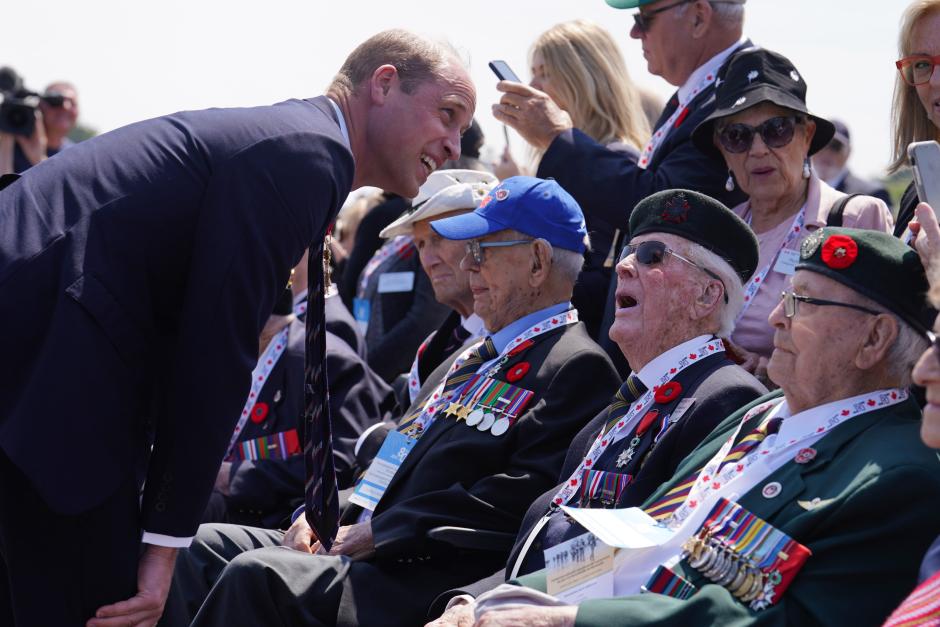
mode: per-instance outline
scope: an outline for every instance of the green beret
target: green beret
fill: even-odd
[[[675,189],[662,191],[649,196],[638,203],[631,214],[629,223],[630,237],[656,232],[673,234],[698,244],[726,260],[738,275],[743,286],[750,279],[757,267],[759,256],[759,245],[756,237],[748,225],[722,203],[704,194],[689,190]]]
[[[655,2],[656,0],[606,0],[607,4],[612,7],[618,9],[629,9],[634,8]]]
[[[808,235],[801,243],[800,256],[796,269],[815,272],[828,277],[875,301],[907,322],[921,333],[926,333],[932,325],[937,313],[926,304],[926,293],[929,287],[921,261],[916,251],[892,235],[877,231],[846,228],[824,227]]]

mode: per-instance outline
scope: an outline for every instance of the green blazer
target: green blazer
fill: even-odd
[[[699,588],[688,601],[653,593],[587,601],[579,605],[576,626],[690,625],[827,625],[879,625],[915,586],[921,556],[940,532],[940,463],[936,452],[927,448],[919,438],[920,411],[912,399],[903,403],[859,416],[839,426],[815,444],[817,456],[807,464],[786,463],[739,499],[740,505],[808,547],[812,553],[778,604],[755,613],[723,587],[712,583],[682,560],[674,570]],[[723,421],[707,439],[684,460],[674,477],[648,499],[649,505],[675,483],[701,467],[719,450],[749,408],[782,394],[778,391],[755,401]],[[520,583],[545,590],[544,570],[520,579]],[[764,498],[761,488],[775,480],[783,487],[776,497]]]

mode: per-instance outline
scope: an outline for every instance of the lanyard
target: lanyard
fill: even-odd
[[[437,417],[441,409],[446,408],[450,401],[459,397],[466,385],[461,386],[446,393],[443,390],[450,375],[461,367],[471,354],[479,345],[479,341],[465,350],[450,367],[447,374],[429,396],[421,413],[410,422],[402,424],[397,428],[401,431],[409,426],[413,427],[412,433],[425,434]],[[509,353],[526,341],[560,327],[570,325],[578,322],[578,314],[576,309],[572,309],[545,319],[535,324],[513,339],[507,344],[496,360],[496,366],[489,368],[486,376],[492,376],[505,362]]]
[[[747,284],[744,291],[744,304],[736,319],[736,323],[742,319],[751,303],[755,300],[756,295],[765,281],[766,276],[774,265],[782,250],[786,249],[795,241],[804,235],[805,231],[805,204],[796,215],[790,228],[780,247],[776,252],[767,265],[755,274]],[[747,224],[750,226],[750,217]]]
[[[687,105],[680,103],[667,121],[662,124],[653,134],[640,156],[637,165],[643,169],[648,168],[656,151],[668,135],[669,130],[674,127],[678,128],[689,114],[690,110]],[[716,76],[714,72],[709,72],[703,79],[689,94],[688,103],[692,102],[697,95],[703,91],[715,81]]]
[[[392,255],[402,257],[404,253],[412,243],[412,237],[405,235],[400,235],[387,242],[374,254],[365,267],[360,275],[359,286],[359,297],[363,296],[367,287],[369,279],[378,267]]]
[[[640,419],[651,405],[655,395],[656,388],[670,381],[689,366],[707,357],[725,350],[721,339],[715,338],[706,342],[689,355],[685,355],[670,368],[666,369],[657,386],[647,390],[645,394],[635,401],[629,411],[607,433],[603,430],[599,433],[588,452],[578,467],[556,494],[552,501],[553,507],[568,503],[579,491],[583,478],[583,470],[592,468],[609,446],[621,440],[632,432]]]
[[[902,389],[878,390],[862,397],[855,397],[837,405],[830,416],[810,422],[794,437],[784,442],[777,436],[772,447],[762,443],[758,448],[735,463],[729,463],[722,467],[722,463],[733,447],[744,424],[760,413],[776,407],[783,402],[783,398],[773,400],[753,408],[743,417],[734,433],[703,468],[685,501],[675,511],[672,516],[663,522],[671,528],[676,529],[697,509],[705,508],[704,499],[714,495],[725,485],[741,475],[756,462],[774,453],[797,446],[809,439],[823,437],[843,422],[866,413],[904,402],[908,397],[907,391]],[[765,476],[790,460],[790,456],[778,455],[776,459],[765,466]]]
[[[260,393],[278,360],[286,349],[290,326],[288,325],[271,339],[252,372],[252,382],[249,394],[226,451],[225,458],[229,456],[246,424]]]
[[[419,360],[432,338],[429,338],[422,343],[417,352],[408,375],[408,390],[409,398],[412,403],[416,400],[422,384],[419,374]],[[477,332],[471,335],[467,340],[476,339],[483,339],[482,334],[483,330],[481,326]]]

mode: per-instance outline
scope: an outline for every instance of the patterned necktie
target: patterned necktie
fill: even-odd
[[[940,624],[940,572],[929,578],[917,587],[888,618],[883,627],[894,627],[935,626]]]
[[[645,512],[656,520],[663,520],[669,517],[686,499],[703,469],[699,469],[691,474],[651,505],[645,508]],[[782,418],[777,417],[772,419],[755,429],[739,441],[726,456],[721,463],[716,474],[726,465],[737,461],[755,449],[769,435],[777,433],[782,423]]]
[[[305,496],[305,517],[324,549],[330,549],[337,533],[339,514],[337,485],[333,454],[331,422],[328,391],[327,387],[323,266],[323,240],[315,251],[311,250],[308,260],[309,285],[306,324],[305,403],[305,443],[304,450],[306,477]]]
[[[607,412],[608,419],[604,431],[605,434],[610,431],[617,421],[626,414],[633,402],[634,402],[648,390],[644,383],[632,371],[631,373],[615,394],[614,399],[608,407]]]

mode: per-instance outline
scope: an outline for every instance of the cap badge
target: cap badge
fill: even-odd
[[[747,99],[745,98],[747,97],[743,96],[736,100],[732,106],[733,108],[741,105],[745,103]]]
[[[791,70],[789,75],[792,80],[796,82],[799,82],[800,78],[799,74],[794,70]]]
[[[756,70],[751,70],[747,75],[748,84],[752,83],[755,80],[759,77],[759,72]]]
[[[817,251],[824,238],[824,232],[821,230],[817,230],[806,237],[801,244],[800,255],[802,259],[808,259]]]
[[[830,235],[823,244],[821,256],[824,263],[831,268],[839,270],[850,267],[855,261],[858,255],[858,247],[855,241],[851,237],[843,235]]]
[[[497,201],[503,201],[509,197],[510,193],[507,189],[497,189],[495,192],[495,196]]]
[[[688,213],[691,207],[685,194],[680,192],[665,202],[663,210],[660,217],[664,221],[678,224],[686,221],[688,217]]]

